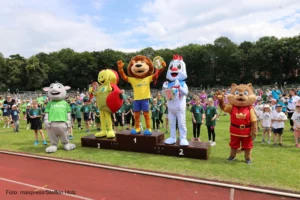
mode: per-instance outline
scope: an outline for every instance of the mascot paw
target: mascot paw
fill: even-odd
[[[134,135],[137,134],[141,133],[140,132],[140,129],[139,128],[137,129],[131,129],[131,132],[130,133]]]
[[[165,144],[170,144],[168,145],[176,144],[176,138],[169,137],[169,138],[164,141]]]
[[[107,136],[107,132],[105,131],[101,131],[96,133],[95,132],[95,137],[106,137]]]
[[[72,150],[76,148],[76,145],[75,144],[67,143],[69,144],[65,144],[64,147],[65,150],[68,151]]]
[[[188,143],[187,139],[181,139],[180,142],[180,144],[178,145],[183,146],[189,146],[189,141]]]
[[[112,130],[107,132],[107,137],[108,139],[113,138],[115,138],[115,132]]]
[[[151,129],[147,129],[144,131],[144,135],[151,135],[152,134]]]
[[[46,150],[47,153],[53,153],[57,151],[57,146],[49,146],[51,147],[47,147]]]

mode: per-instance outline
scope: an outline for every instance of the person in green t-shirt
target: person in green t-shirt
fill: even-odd
[[[164,107],[163,103],[164,103],[160,93],[158,93],[157,96],[157,103],[159,110],[159,124],[163,125],[162,126],[161,128],[164,128],[164,124],[163,117],[164,111],[163,107]]]
[[[125,120],[126,130],[130,130],[130,122],[132,118],[132,110],[133,106],[130,101],[130,98],[127,98],[125,102],[124,107],[123,106],[124,110]]]
[[[86,132],[88,133],[90,132],[90,128],[91,112],[91,107],[89,103],[89,102],[86,101],[88,100],[84,100],[84,104],[81,108],[81,110],[85,124]]]
[[[23,114],[24,120],[26,120],[26,111],[27,105],[26,100],[23,100],[21,106],[21,111]]]
[[[33,104],[33,108],[29,110],[29,116],[31,120],[30,121],[31,125],[31,129],[34,130],[35,137],[36,141],[34,142],[34,146],[38,145],[39,143],[38,136],[38,132],[39,132],[43,140],[43,144],[46,145],[47,145],[44,134],[42,128],[42,124],[41,119],[42,115],[42,111],[38,106],[38,102],[34,101]]]
[[[164,111],[165,115],[165,126],[166,124],[165,129],[165,133],[168,133],[169,126],[168,115],[168,107],[166,99],[164,99],[164,103],[165,109]],[[178,129],[178,126],[176,126],[176,129]]]
[[[78,128],[79,129],[83,129],[81,125],[82,116],[81,109],[82,106],[80,101],[77,101],[76,104],[75,111]]]
[[[159,106],[157,102],[158,102],[156,98],[155,97],[152,101],[152,104],[150,110],[151,108],[152,116],[153,130],[155,130],[155,124],[156,126],[156,131],[158,131],[159,127],[159,113],[160,111]]]
[[[205,114],[206,124],[208,132],[209,144],[210,142],[211,146],[215,146],[216,145],[215,140],[215,133],[216,119],[218,115],[217,114],[217,109],[213,106],[214,102],[212,98],[209,98],[207,102],[208,104],[207,108],[206,106]],[[212,135],[212,139],[211,141],[211,137]]]
[[[76,118],[76,106],[75,99],[73,99],[70,104],[71,110],[72,123],[72,127],[74,123]]]
[[[37,102],[41,107],[44,103],[44,97],[42,97],[42,94],[39,94],[37,99],[36,100]]]
[[[193,130],[193,135],[194,137],[192,141],[201,141],[200,138],[200,131],[201,125],[204,121],[205,117],[204,110],[200,103],[200,98],[198,97],[196,97],[195,101],[195,105],[192,106],[191,110],[190,110],[192,114]]]

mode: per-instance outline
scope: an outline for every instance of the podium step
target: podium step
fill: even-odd
[[[160,132],[152,132],[152,135],[143,135],[142,133],[134,135],[130,134],[130,130],[125,130],[127,131],[123,131],[116,133],[116,139],[118,143],[118,148],[119,150],[130,151],[138,152],[151,153],[156,153],[155,145],[164,141],[164,133]]]
[[[110,139],[105,138],[107,137],[100,138],[96,138],[93,134],[81,138],[81,143],[83,147],[90,147],[102,149],[117,149],[118,144],[116,140],[116,138]]]
[[[192,142],[194,141],[189,142],[189,146],[179,146],[179,141],[177,141],[177,144],[172,145],[168,145],[163,143],[157,144],[156,149],[156,153],[164,155],[173,156],[183,157],[192,158],[196,158],[201,159],[208,160],[210,152],[210,144],[207,142]]]
[[[158,132],[152,132],[152,135],[148,136],[141,134],[132,135],[129,131],[123,131],[116,133],[116,138],[112,139],[102,138],[96,138],[93,134],[81,138],[81,143],[83,147],[89,147],[101,149],[109,149],[126,151],[157,154],[171,156],[172,156],[201,159],[205,160],[209,159],[210,149],[210,144],[207,142],[189,142],[189,147],[179,146],[179,141],[173,145],[168,145],[164,144],[164,133]]]

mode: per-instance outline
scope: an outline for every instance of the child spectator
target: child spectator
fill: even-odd
[[[10,115],[10,120],[13,122],[14,126],[14,132],[19,132],[19,120],[20,116],[19,113],[20,113],[18,109],[17,111],[17,106],[15,105],[13,105],[12,108]]]
[[[42,129],[42,121],[41,123],[42,112],[40,108],[38,108],[38,104],[35,100],[33,103],[33,107],[34,108],[30,109],[29,114],[31,125],[31,129],[34,130],[36,142],[35,140],[34,144],[35,146],[39,144],[38,135],[38,130],[43,140],[43,144],[46,145],[47,145],[47,143],[44,136]]]
[[[75,99],[72,99],[70,104],[71,110],[72,123],[72,127],[74,123],[76,118],[76,106]]]
[[[32,104],[28,103],[26,109],[26,116],[27,122],[26,129],[28,130],[30,126],[31,122],[31,119],[29,113],[31,109],[31,105]]]
[[[169,126],[168,117],[168,109],[167,102],[166,100],[164,104],[165,108],[165,122],[166,128],[165,129],[165,133],[168,133]]]
[[[199,141],[200,143],[200,133],[201,123],[202,125],[204,118],[205,120],[205,115],[203,107],[200,104],[200,100],[199,98],[195,98],[195,105],[193,105],[190,111],[192,113],[193,131],[193,135],[194,137],[192,141]]]
[[[258,98],[257,100],[257,104],[254,108],[256,109],[254,109],[257,117],[257,125],[259,131],[260,129],[260,117],[262,113],[263,107],[262,103],[261,98]]]
[[[263,110],[263,111],[259,117],[261,121],[262,131],[263,129],[262,139],[262,143],[265,143],[265,138],[266,134],[268,135],[268,139],[267,143],[270,144],[271,130],[271,120],[272,114],[270,106],[268,104],[264,105]]]
[[[124,129],[124,108],[123,106],[115,113],[113,113],[114,123],[114,128],[116,132],[118,131],[118,127],[121,126],[122,128],[122,132]]]
[[[160,124],[163,126],[160,128],[164,128],[163,113],[164,115],[163,105],[163,101],[161,97],[161,95],[159,92],[157,95],[157,103],[159,110],[159,115],[158,120],[159,118],[159,124]]]
[[[296,106],[296,109],[291,118],[293,120],[294,124],[294,132],[295,146],[298,148],[300,148],[299,142],[300,134],[300,105],[299,102]]]
[[[132,118],[132,103],[131,105],[130,100],[131,99],[127,98],[125,103],[124,106],[124,112],[125,118],[126,130],[130,130],[130,122]]]
[[[23,114],[24,120],[26,120],[26,111],[27,105],[26,100],[23,100],[22,104],[21,105],[21,110]]]
[[[76,104],[76,109],[75,107],[76,111],[76,117],[77,121],[78,129],[83,129],[81,125],[82,117],[81,108],[82,106],[80,101],[77,101]]]
[[[83,117],[85,123],[86,133],[89,133],[90,132],[90,128],[91,112],[91,108],[88,102],[87,103],[87,99],[84,99],[84,104],[81,108],[81,110]]]
[[[9,128],[10,126],[10,109],[9,111],[8,106],[7,104],[3,104],[2,112],[4,124],[3,128]]]
[[[206,127],[207,125],[208,134],[209,144],[210,142],[211,146],[215,146],[216,145],[215,138],[215,128],[216,124],[217,112],[216,108],[213,106],[214,102],[215,101],[211,98],[210,97],[207,101],[208,104],[205,111]],[[211,137],[212,135],[212,139]]]
[[[150,109],[151,109],[152,113],[152,117],[151,115],[153,125],[153,129],[154,131],[156,126],[156,131],[158,131],[159,127],[159,122],[160,124],[159,117],[159,110],[160,112],[159,105],[157,103],[157,99],[154,98]]]
[[[286,115],[280,110],[282,110],[282,106],[279,104],[277,104],[276,107],[276,111],[272,113],[272,118],[271,116],[272,121],[272,125],[274,136],[274,145],[277,146],[277,135],[279,138],[279,145],[282,146],[282,137],[284,126],[284,121],[288,120],[287,119]]]

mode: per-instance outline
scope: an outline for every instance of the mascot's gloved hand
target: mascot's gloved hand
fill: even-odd
[[[215,97],[216,96],[218,100],[223,100],[224,98],[224,93],[219,90],[215,93]]]
[[[168,88],[168,81],[167,81],[163,83],[163,88],[166,89]]]
[[[122,70],[124,65],[123,61],[122,60],[118,60],[120,61],[117,61],[117,65],[119,70]]]

